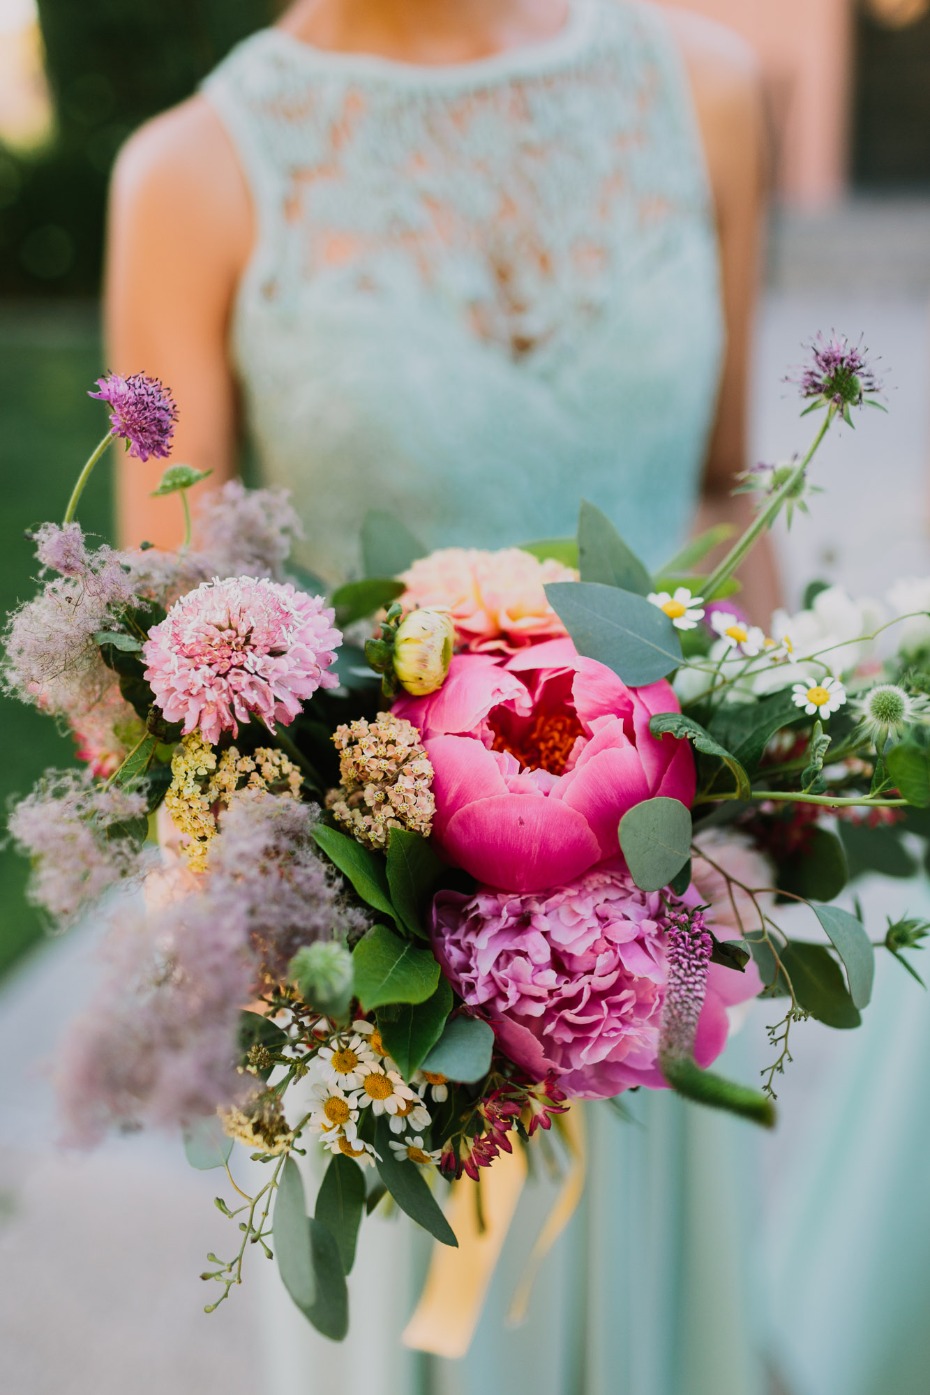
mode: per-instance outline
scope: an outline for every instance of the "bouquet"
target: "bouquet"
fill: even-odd
[[[33,861],[32,897],[62,927],[103,898],[112,923],[99,995],[68,1034],[55,1068],[70,1140],[86,1146],[114,1127],[180,1125],[193,1166],[225,1168],[232,1189],[215,1204],[237,1227],[233,1253],[209,1258],[210,1312],[241,1282],[248,1252],[274,1256],[293,1300],[318,1330],[337,1340],[348,1330],[347,1285],[361,1220],[377,1206],[395,1205],[446,1247],[459,1242],[442,1201],[449,1186],[480,1214],[484,1186],[540,1140],[567,1166],[577,1163],[576,1102],[665,1087],[769,1126],[795,1029],[808,1018],[851,1029],[869,1002],[877,943],[917,977],[911,957],[930,927],[907,917],[874,932],[836,899],[852,875],[881,865],[906,874],[930,828],[930,580],[898,581],[885,607],[813,581],[799,614],[776,613],[763,628],[741,610],[735,571],[780,513],[806,509],[814,453],[831,425],[876,400],[877,387],[858,346],[818,338],[799,386],[819,429],[804,458],[748,471],[740,483],[758,502],[751,527],[734,541],[718,528],[650,573],[599,509],[583,503],[576,536],[489,552],[462,547],[430,552],[397,520],[373,513],[363,529],[364,575],[329,594],[287,560],[300,525],[284,493],[229,484],[203,497],[194,530],[187,495],[205,476],[184,466],[169,466],[158,492],[180,494],[187,534],[178,552],[91,546],[74,517],[84,482],[113,436],[138,458],[168,457],[176,413],[169,391],[144,375],[99,380],[111,427],[81,474],[63,521],[35,531],[40,590],[7,621],[5,686],[70,729],[84,768],[49,771],[11,813],[11,837]],[[710,1069],[726,1043],[733,1006],[759,997],[772,1013],[772,1058],[759,1087],[728,1081]],[[263,1168],[261,1185],[235,1183],[230,1159],[237,1140]],[[808,939],[792,939],[778,923],[785,904],[807,907]],[[311,1214],[297,1157],[310,1153],[321,1177]],[[729,541],[729,552],[710,570],[704,559]]]

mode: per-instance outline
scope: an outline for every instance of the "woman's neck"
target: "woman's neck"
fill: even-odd
[[[469,62],[554,37],[567,23],[573,0],[300,0],[286,13],[281,26],[303,41],[323,50],[372,53],[394,60],[428,65]]]

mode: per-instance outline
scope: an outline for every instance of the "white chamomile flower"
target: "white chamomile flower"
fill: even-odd
[[[730,649],[737,650],[747,657],[756,657],[766,649],[766,636],[761,628],[750,625],[734,613],[722,611],[714,611],[711,616],[711,626]]]
[[[437,1166],[441,1158],[441,1150],[427,1150],[423,1136],[419,1135],[404,1141],[390,1140],[390,1147],[398,1161],[410,1161],[421,1166]]]
[[[880,684],[870,690],[850,705],[863,722],[863,730],[877,746],[882,747],[889,738],[901,734],[906,727],[930,719],[930,704],[925,697],[911,695],[896,684]]]
[[[352,1096],[352,1104],[357,1107],[370,1106],[374,1115],[388,1114],[395,1115],[406,1102],[417,1102],[418,1098],[414,1091],[405,1083],[398,1072],[385,1070],[380,1064],[371,1064],[361,1080],[360,1086]]]
[[[418,1096],[413,1100],[405,1100],[398,1108],[397,1112],[390,1117],[390,1128],[392,1132],[400,1134],[409,1128],[420,1132],[429,1127],[432,1121],[430,1113]]]
[[[391,1061],[391,1056],[383,1042],[379,1028],[373,1023],[360,1019],[352,1023],[353,1030],[363,1041],[368,1050],[374,1057],[387,1061]]]
[[[375,1165],[375,1161],[379,1156],[371,1145],[360,1139],[351,1139],[341,1132],[327,1139],[324,1145],[331,1154],[350,1157],[362,1167],[370,1167]]]
[[[448,1097],[448,1079],[442,1074],[419,1070],[413,1078],[415,1084],[421,1087],[425,1086],[429,1087],[432,1100],[437,1103],[445,1102]]]
[[[318,1052],[317,1059],[320,1063],[324,1076],[345,1090],[353,1090],[358,1088],[370,1067],[377,1064],[377,1060],[367,1041],[357,1035],[350,1037],[336,1037]]]
[[[683,631],[695,629],[704,616],[703,598],[692,594],[687,587],[677,587],[673,594],[667,591],[653,592],[648,595],[648,600],[667,615],[672,621],[675,628]]]
[[[836,677],[828,676],[821,679],[808,680],[792,685],[792,697],[795,705],[803,709],[808,716],[818,716],[824,720],[845,704],[847,697],[844,685]]]
[[[339,1087],[325,1082],[321,1082],[312,1087],[309,1093],[312,1109],[309,1125],[325,1134],[342,1130],[351,1136],[355,1135],[359,1113],[358,1107],[354,1103]]]

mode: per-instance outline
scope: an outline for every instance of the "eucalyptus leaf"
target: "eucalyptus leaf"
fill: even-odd
[[[306,1223],[309,1236],[313,1269],[317,1286],[317,1298],[305,1312],[311,1323],[321,1334],[334,1341],[342,1341],[347,1334],[349,1325],[348,1293],[339,1245],[329,1226],[315,1218],[310,1218]]]
[[[653,735],[661,737],[666,734],[691,741],[696,750],[723,762],[733,775],[737,797],[744,801],[751,797],[751,786],[748,775],[741,763],[697,722],[680,712],[655,715],[650,722],[650,730]]]
[[[839,895],[848,881],[848,869],[843,844],[835,834],[823,827],[808,828],[802,847],[782,862],[778,868],[777,888],[806,900],[830,901]]]
[[[580,510],[578,530],[578,551],[581,582],[600,583],[632,592],[645,597],[653,590],[652,581],[649,573],[625,542],[607,516],[593,504],[583,500]]]
[[[874,949],[865,928],[857,917],[838,907],[811,902],[812,908],[844,964],[851,998],[857,1009],[864,1009],[871,1000],[874,979],[875,963]]]
[[[619,827],[620,846],[633,880],[642,890],[654,892],[667,887],[689,860],[692,834],[691,812],[678,800],[660,797],[637,804],[622,817]]]
[[[388,606],[404,592],[405,588],[403,583],[392,578],[370,578],[344,584],[334,592],[330,599],[335,610],[338,625],[344,626],[369,617]]]
[[[309,1236],[303,1184],[297,1164],[291,1156],[284,1162],[277,1186],[273,1218],[274,1251],[281,1276],[288,1293],[300,1309],[307,1313],[317,1299],[317,1285]]]
[[[394,828],[390,830],[386,864],[386,873],[391,901],[404,928],[414,935],[425,937],[422,908],[430,897],[438,879],[445,869],[445,865],[425,838],[402,828]]]
[[[640,595],[600,583],[574,583],[552,583],[545,588],[548,599],[566,627],[579,652],[606,665],[630,687],[644,686],[665,677],[681,664],[681,646],[671,620],[657,607]]]
[[[920,809],[930,806],[930,751],[915,742],[905,742],[891,748],[886,757],[886,762],[889,776],[903,798]]]
[[[188,1163],[195,1169],[204,1171],[224,1167],[232,1153],[233,1140],[225,1134],[220,1119],[215,1114],[193,1121],[184,1131],[183,1138],[185,1153]]]
[[[324,853],[345,876],[361,899],[377,910],[394,918],[395,912],[390,897],[384,861],[377,853],[364,847],[354,839],[323,823],[316,823],[312,829],[313,838]]]
[[[181,491],[187,490],[208,477],[213,471],[201,471],[185,465],[175,465],[166,469],[156,490],[152,492],[151,497],[158,497]]]
[[[366,1012],[388,1004],[417,1004],[425,1002],[437,989],[441,968],[430,950],[418,947],[382,926],[376,926],[354,947],[353,964],[355,979],[355,994]]]
[[[880,825],[875,827],[843,820],[840,824],[838,832],[846,851],[850,880],[873,871],[889,877],[904,878],[915,875],[917,869],[917,862],[903,842],[900,828],[896,826]]]
[[[850,1029],[860,1026],[861,1016],[848,991],[838,964],[827,948],[822,945],[791,941],[778,953],[794,988],[799,1005],[818,1020],[829,1026],[839,1029]]]
[[[445,977],[440,979],[436,990],[425,1002],[398,1006],[390,1017],[379,1018],[379,1027],[383,1043],[396,1063],[401,1074],[407,1081],[417,1071],[441,1037],[453,1005],[452,989]]]
[[[692,861],[690,857],[679,872],[669,883],[669,890],[676,896],[684,896],[691,884],[693,874],[692,871]]]
[[[131,653],[139,653],[142,648],[142,642],[134,636],[118,631],[108,631],[102,630],[95,633],[93,637],[95,643],[101,646],[108,645],[122,652]]]
[[[354,1262],[359,1228],[365,1210],[366,1196],[365,1178],[359,1165],[347,1156],[336,1154],[328,1166],[318,1193],[315,1208],[315,1217],[329,1229],[337,1243],[343,1274],[350,1275]]]
[[[489,1025],[477,1018],[461,1015],[449,1020],[437,1044],[423,1061],[423,1069],[460,1083],[474,1083],[483,1079],[490,1069],[494,1043],[494,1033]]]
[[[554,560],[565,566],[577,569],[579,561],[577,538],[562,538],[543,540],[520,544],[520,550],[529,553],[541,561]]]
[[[376,1121],[375,1146],[378,1155],[377,1170],[386,1188],[400,1208],[439,1242],[456,1248],[458,1243],[454,1233],[432,1193],[418,1165],[410,1161],[398,1159],[389,1145],[398,1138],[391,1132],[388,1117],[383,1115]]]
[[[378,578],[396,577],[429,551],[403,523],[392,515],[381,511],[372,511],[367,514],[363,522],[361,544],[366,577]]]

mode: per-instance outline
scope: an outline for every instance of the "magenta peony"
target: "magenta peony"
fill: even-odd
[[[651,736],[648,723],[654,714],[680,710],[671,687],[665,681],[631,690],[606,666],[578,655],[569,639],[557,639],[526,648],[503,664],[489,655],[465,654],[454,658],[444,687],[423,699],[400,698],[393,710],[418,727],[434,771],[434,840],[449,860],[487,885],[511,891],[538,891],[569,882],[599,862],[618,857],[618,826],[621,816],[639,802],[661,795],[690,805],[696,788],[692,753],[686,741]]]
[[[184,734],[199,728],[207,742],[216,743],[225,730],[237,735],[239,722],[247,722],[254,713],[273,731],[275,722],[290,724],[317,688],[337,687],[337,678],[328,671],[342,637],[332,624],[334,614],[319,597],[311,597],[286,584],[246,577],[206,582],[174,603],[165,620],[152,628],[142,652],[148,666],[144,674],[167,721],[183,723]]]
[[[471,898],[448,890],[436,896],[432,914],[432,943],[445,973],[468,1007],[491,1024],[502,1052],[538,1082],[554,1072],[560,1088],[574,1098],[606,1098],[634,1086],[663,1087],[665,1083],[657,1063],[661,1018],[668,978],[667,929],[662,894],[641,892],[619,865],[599,867],[557,890],[537,895],[517,895],[481,890]],[[724,1048],[728,1031],[727,1006],[755,996],[760,990],[759,976],[752,965],[743,973],[711,963],[698,1026],[695,1054],[698,1064],[705,1068]]]

